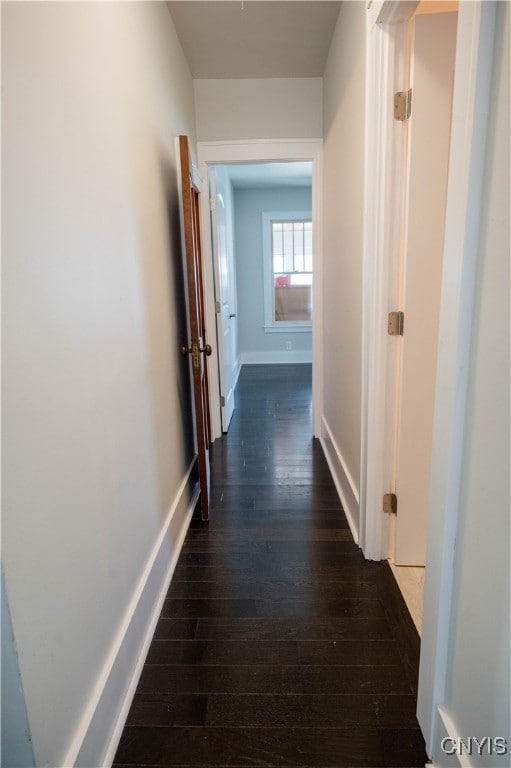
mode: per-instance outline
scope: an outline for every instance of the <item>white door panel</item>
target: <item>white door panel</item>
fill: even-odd
[[[233,246],[232,217],[232,207],[230,183],[223,168],[219,167],[210,170],[210,195],[213,202],[211,213],[216,302],[221,311],[216,313],[220,392],[223,404],[221,408],[222,431],[227,432],[235,406],[234,390],[237,370],[237,334],[235,266]]]
[[[404,276],[404,321],[396,478],[398,512],[396,520],[394,558],[397,565],[425,565],[437,348],[451,116],[457,20],[456,13],[417,16],[414,21],[414,33],[412,59],[412,113],[409,124],[408,206]]]

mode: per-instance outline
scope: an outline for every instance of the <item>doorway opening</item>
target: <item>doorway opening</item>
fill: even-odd
[[[210,362],[211,378],[210,399],[213,440],[227,432],[235,406],[235,386],[242,365],[265,364],[312,364],[313,418],[313,434],[319,435],[321,383],[321,329],[320,325],[321,287],[320,157],[321,140],[298,142],[267,142],[199,143],[198,150],[203,193],[202,223],[204,243],[204,277],[208,336],[217,340]]]
[[[385,209],[386,228],[375,231],[376,243],[369,236],[366,256],[365,313],[381,319],[394,310],[404,311],[404,335],[388,336],[386,326],[380,335],[369,322],[365,341],[367,416],[365,427],[362,466],[367,469],[362,484],[362,505],[366,512],[361,525],[361,541],[366,557],[388,558],[417,627],[421,631],[427,529],[440,302],[457,24],[456,4],[423,4],[397,19],[382,18],[390,48],[374,46],[374,57],[391,61],[388,78],[379,77],[378,87],[384,107],[375,105],[375,114],[370,121],[385,124],[381,153],[381,178],[376,174],[374,194],[376,217]],[[386,107],[396,91],[411,88],[412,111],[409,121],[399,122]],[[397,496],[398,515],[381,515],[381,499],[389,491]]]
[[[410,119],[403,127],[406,158],[403,163],[405,199],[403,207],[400,258],[397,266],[398,278],[399,308],[404,311],[404,334],[388,340],[395,345],[395,385],[390,407],[393,413],[393,489],[397,497],[398,514],[390,519],[389,560],[420,635],[422,628],[422,614],[428,516],[440,306],[452,105],[457,27],[457,11],[446,13],[431,12],[429,5],[423,12],[420,4],[415,14],[408,22],[409,46],[406,65],[406,87],[411,89],[413,106]]]
[[[312,225],[312,170],[310,162],[294,163],[213,164],[209,169],[209,190],[216,322],[217,355],[222,431],[227,433],[235,406],[234,388],[242,365],[312,363],[312,296],[313,274]]]
[[[430,755],[437,751],[437,733],[453,731],[443,710],[446,692],[454,587],[456,539],[463,484],[462,475],[470,356],[472,337],[472,318],[483,192],[483,178],[490,97],[495,5],[462,3],[458,12],[456,53],[443,264],[434,422],[429,500],[428,546],[418,700],[418,715]],[[402,133],[390,110],[399,74],[402,84],[408,20],[414,5],[388,1],[369,9],[367,89],[367,158],[374,177],[365,202],[366,211],[376,224],[366,228],[364,264],[364,311],[369,319],[364,334],[363,409],[361,503],[361,541],[365,556],[376,560],[389,555],[389,516],[382,513],[382,497],[390,488],[390,464],[386,442],[388,377],[387,332],[377,323],[396,307],[390,289],[396,238],[403,199],[401,184]],[[382,130],[370,133],[375,124]]]

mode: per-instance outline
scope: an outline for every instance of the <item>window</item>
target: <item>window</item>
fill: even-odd
[[[286,213],[263,213],[263,237],[265,273],[265,328],[266,332],[283,331],[310,331],[312,315],[312,281],[313,277],[312,224],[310,212],[290,212]]]

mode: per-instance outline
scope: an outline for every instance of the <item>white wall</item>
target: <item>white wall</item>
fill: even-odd
[[[1,576],[1,636],[2,640],[1,651],[1,763],[8,768],[31,768],[34,764],[34,759],[23,691],[8,602],[5,590],[3,570]]]
[[[241,363],[256,363],[271,362],[278,363],[311,361],[312,337],[311,332],[265,333],[264,298],[263,244],[262,233],[262,213],[272,211],[300,211],[311,210],[312,196],[311,187],[275,187],[252,189],[235,189],[234,197],[235,215],[235,249],[236,259],[239,347]],[[291,344],[292,350],[286,350],[286,343]]]
[[[471,364],[461,502],[458,524],[445,701],[443,705],[460,737],[507,737],[508,749],[507,755],[472,756],[470,766],[509,766],[511,750],[510,677],[510,490],[509,483],[510,449],[510,296],[509,292],[510,130],[510,68],[509,53],[511,13],[508,3],[497,3],[496,39],[488,146],[486,156],[486,178],[474,317]],[[436,743],[433,755],[438,766],[452,765]]]
[[[187,364],[177,352],[186,335],[183,299],[174,135],[187,132],[194,140],[193,83],[165,3],[9,3],[2,6],[3,314],[4,347],[3,556],[6,584],[37,765],[73,765],[100,765],[121,705],[186,520],[190,493],[187,474],[193,451]]]
[[[197,140],[206,141],[272,138],[320,138],[322,134],[322,78],[276,78],[272,79],[227,79],[223,80],[199,79],[194,81],[197,122]]]
[[[323,239],[324,323],[324,444],[354,532],[358,532],[359,512],[361,422],[362,269],[363,221],[365,47],[365,19],[366,7],[365,3],[349,2],[342,5],[331,45],[324,76],[324,109],[323,200],[324,222]]]

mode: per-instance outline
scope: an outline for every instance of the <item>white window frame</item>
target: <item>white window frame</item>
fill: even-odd
[[[312,221],[312,210],[306,211],[262,212],[262,231],[264,282],[264,333],[299,332],[312,332],[312,320],[306,321],[302,320],[296,321],[276,321],[274,306],[274,282],[271,225],[272,221]]]

